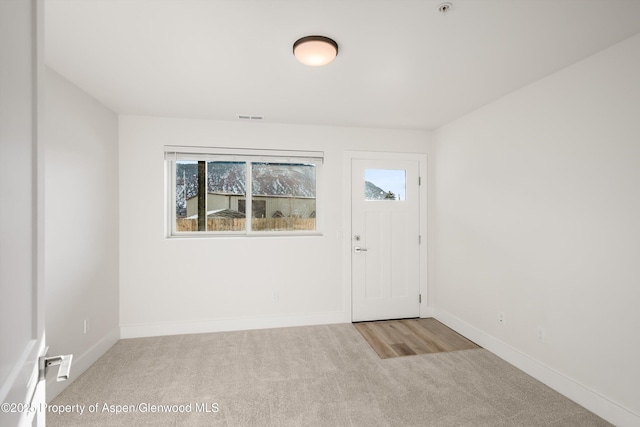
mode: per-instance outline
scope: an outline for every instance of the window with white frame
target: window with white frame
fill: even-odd
[[[165,150],[167,197],[168,236],[230,235],[279,234],[315,234],[319,233],[318,190],[323,160],[323,152],[255,150],[168,146]]]

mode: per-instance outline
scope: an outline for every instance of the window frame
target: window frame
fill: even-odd
[[[324,152],[315,151],[289,150],[240,149],[216,147],[164,146],[165,177],[164,181],[165,191],[165,238],[200,238],[207,237],[211,238],[228,237],[254,237],[323,236],[323,174]],[[246,201],[245,210],[245,229],[241,231],[176,231],[176,206],[177,164],[178,160],[195,160],[233,162],[242,162],[246,163],[245,196]],[[252,163],[314,164],[315,168],[315,217],[316,223],[315,230],[283,230],[255,231],[251,229],[252,223],[252,204],[254,195],[252,193]]]

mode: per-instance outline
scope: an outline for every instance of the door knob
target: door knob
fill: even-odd
[[[355,254],[356,253],[365,252],[368,250],[366,248],[362,248],[358,246],[354,247],[354,249]]]

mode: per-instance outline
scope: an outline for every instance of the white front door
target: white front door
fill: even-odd
[[[42,68],[42,0],[0,0],[0,405],[0,426],[43,426],[45,422],[45,381],[39,380],[38,358],[45,352],[43,272],[43,208],[41,146],[38,142],[40,88],[38,84]]]
[[[420,222],[419,161],[408,154],[406,159],[399,158],[387,159],[352,159],[351,170],[352,231],[351,242],[352,280],[352,321],[363,321],[418,317],[420,313],[419,295],[420,291]]]

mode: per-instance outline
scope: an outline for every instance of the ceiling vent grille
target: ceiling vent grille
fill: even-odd
[[[264,119],[264,116],[254,115],[247,115],[239,114],[238,117],[239,119],[244,120],[259,121]]]

